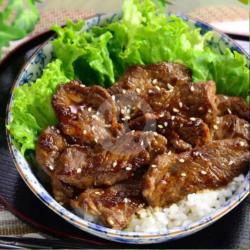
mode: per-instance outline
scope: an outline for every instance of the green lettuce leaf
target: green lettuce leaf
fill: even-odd
[[[113,63],[110,57],[107,45],[112,36],[110,32],[106,32],[106,33],[95,36],[95,34],[91,32],[81,32],[84,24],[82,20],[76,24],[69,20],[65,28],[62,28],[56,25],[53,29],[58,33],[58,38],[53,41],[53,44],[56,57],[63,61],[63,67],[68,77],[75,77],[82,80],[86,84],[97,84],[104,85],[105,82],[108,85],[114,82]]]
[[[33,83],[25,84],[15,89],[14,94],[14,100],[11,109],[12,119],[9,125],[7,126],[12,136],[23,154],[28,150],[34,150],[38,136],[41,130],[52,124],[58,123],[53,109],[51,103],[52,96],[55,92],[58,85],[67,82],[69,79],[65,75],[61,68],[61,61],[58,59],[48,64],[44,71],[42,76]]]

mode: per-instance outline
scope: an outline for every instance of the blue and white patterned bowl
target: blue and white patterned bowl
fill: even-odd
[[[16,167],[23,179],[35,195],[52,210],[70,223],[82,230],[92,234],[106,239],[123,243],[143,244],[158,243],[169,240],[176,239],[192,234],[208,226],[216,221],[226,214],[239,204],[249,193],[249,173],[245,180],[237,191],[222,207],[212,214],[204,217],[200,220],[183,227],[174,228],[165,233],[145,233],[129,232],[111,229],[87,221],[79,217],[75,214],[65,208],[56,201],[40,182],[34,173],[32,168],[14,144],[10,134],[8,137],[9,147],[13,157]],[[28,63],[25,65],[15,83],[13,89],[21,85],[31,81],[35,81],[42,73],[43,69],[53,58],[53,48],[52,50],[51,40],[49,40],[38,49]],[[212,46],[220,53],[226,49],[224,48],[229,48],[245,55],[249,59],[247,53],[243,50],[227,36],[215,30],[210,26],[201,22],[195,21],[181,15],[178,15],[184,19],[192,26],[199,27],[202,33],[213,30],[215,34],[210,46]],[[87,20],[87,29],[94,25],[100,25],[106,22],[111,22],[120,18],[120,14],[115,14],[111,15],[101,15]],[[12,114],[9,112],[13,99],[13,95],[10,100],[6,122],[9,123]]]

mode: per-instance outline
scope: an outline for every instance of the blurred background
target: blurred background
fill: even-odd
[[[229,30],[231,25],[232,32],[236,32],[240,33],[249,34],[249,7],[246,0],[238,1],[240,0],[209,0],[211,1],[203,0],[169,0],[169,8],[168,6],[169,11],[177,12],[181,12],[194,17],[210,23],[225,22],[231,22],[246,21],[245,25],[242,26],[237,23],[237,29],[231,24],[228,28]],[[65,1],[57,0],[46,0],[38,6],[43,13],[57,12],[61,10],[69,12],[89,11],[103,13],[109,13],[120,10],[122,4],[122,0],[63,0]]]
[[[44,10],[48,11],[54,8],[58,8],[58,7],[62,8],[64,7],[68,9],[77,9],[81,8],[85,10],[94,10],[98,12],[106,12],[115,11],[120,9],[122,4],[122,0],[73,0],[75,1],[69,0],[63,0],[65,1],[57,0],[45,0],[41,5]],[[170,0],[171,3],[170,10],[178,11],[182,11],[188,13],[193,11],[196,9],[203,8],[209,6],[217,7],[223,5],[233,5],[238,7],[242,7],[248,9],[247,5],[244,6],[240,1],[234,0],[208,0],[210,1],[204,0]]]

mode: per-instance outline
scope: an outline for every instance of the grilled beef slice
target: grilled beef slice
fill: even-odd
[[[86,147],[74,146],[68,147],[62,152],[57,161],[55,173],[58,179],[79,189],[93,186],[112,185],[123,180],[125,180],[133,176],[136,170],[149,165],[156,155],[165,152],[166,148],[167,140],[162,136],[152,132],[136,132],[132,131],[120,137],[112,142],[110,141],[102,146],[102,148],[94,149]]]
[[[215,189],[227,185],[232,179],[240,174],[249,167],[249,163],[250,155],[249,146],[246,140],[240,139],[228,139],[222,140],[214,141],[202,146],[180,154],[166,154],[158,156],[152,164],[144,177],[144,185],[143,194],[149,205],[163,207],[179,201],[189,194],[205,189]]]

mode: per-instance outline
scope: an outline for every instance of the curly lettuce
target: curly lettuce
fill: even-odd
[[[81,21],[75,24],[71,21],[68,21],[65,29],[59,26],[55,26],[54,29],[58,35],[58,38],[52,42],[54,47],[54,50],[56,57],[63,61],[63,67],[68,77],[72,77],[74,76],[82,80],[87,84],[98,84],[102,85],[115,82],[114,76],[113,63],[110,57],[108,49],[108,43],[112,37],[111,32],[106,32],[102,34],[95,35],[94,33],[90,32],[81,32],[81,31],[85,22]]]
[[[53,109],[51,103],[52,96],[55,92],[58,85],[69,81],[65,74],[61,68],[62,62],[58,59],[45,66],[42,76],[33,83],[25,84],[15,89],[13,102],[11,107],[11,111],[12,119],[8,126],[7,126],[18,147],[20,148],[23,154],[28,150],[34,150],[36,145],[37,139],[42,129],[43,129],[50,125],[57,123],[57,120]]]

